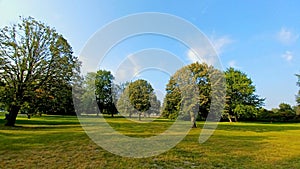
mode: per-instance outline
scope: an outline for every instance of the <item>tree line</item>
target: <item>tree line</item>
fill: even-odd
[[[31,17],[21,18],[19,23],[4,27],[0,31],[0,108],[10,112],[6,117],[6,125],[14,127],[18,113],[35,114],[51,114],[76,115],[73,102],[79,101],[83,103],[77,107],[85,113],[100,113],[113,115],[119,113],[130,117],[137,115],[140,120],[142,116],[148,116],[152,114],[160,115],[165,118],[174,119],[179,118],[188,119],[193,122],[193,127],[196,127],[196,120],[205,120],[212,107],[221,106],[215,103],[224,101],[225,107],[223,111],[216,112],[215,116],[221,116],[222,120],[235,121],[244,120],[289,121],[299,119],[300,89],[296,96],[297,106],[293,107],[284,103],[280,104],[278,108],[270,110],[263,109],[264,99],[255,94],[255,87],[251,79],[244,73],[233,68],[228,68],[224,73],[204,63],[193,63],[182,68],[171,76],[166,87],[166,95],[162,103],[158,100],[150,83],[142,79],[121,84],[114,84],[114,78],[110,71],[104,70],[88,73],[82,78],[80,74],[80,62],[73,54],[72,48],[65,38],[53,28]],[[72,90],[77,86],[81,86],[79,91],[72,95]],[[300,75],[295,75],[299,78],[297,84],[300,88]],[[218,87],[227,89],[222,92]]]

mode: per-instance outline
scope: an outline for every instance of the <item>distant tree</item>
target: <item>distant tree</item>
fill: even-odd
[[[6,85],[1,86],[0,93],[1,96],[0,101],[5,104],[9,113],[6,124],[8,126],[14,126],[18,112],[23,107],[25,103],[31,103],[31,100],[34,100],[42,93],[48,97],[53,96],[56,100],[58,92],[53,89],[59,86],[57,84],[62,83],[68,85],[72,83],[72,76],[79,73],[79,67],[80,65],[77,58],[73,56],[72,48],[64,37],[56,32],[55,29],[51,28],[43,23],[37,21],[31,17],[26,18],[22,18],[20,23],[5,27],[0,30],[0,81]],[[59,99],[54,101],[57,103],[62,99]]]
[[[80,97],[80,100],[77,105],[79,107],[76,109],[80,109],[79,113],[80,112],[87,114],[91,114],[98,113],[97,108],[98,110],[95,93],[96,89],[95,83],[96,73],[94,72],[89,72],[85,75],[84,79],[81,89],[82,89],[82,93]],[[79,104],[81,105],[78,105]]]
[[[129,117],[130,118],[131,118],[133,114],[138,114],[138,112],[133,106],[130,101],[129,96],[129,86],[128,88],[129,82],[125,87],[124,85],[123,91],[119,98],[117,102],[117,106],[118,112],[120,112],[121,115],[125,116],[125,115]]]
[[[271,122],[275,120],[276,119],[274,119],[276,115],[275,114],[274,109],[272,110],[268,110],[264,108],[259,108],[257,115],[256,120],[263,121],[269,121]]]
[[[232,117],[236,119],[235,120],[236,122],[238,118],[245,119],[251,119],[255,118],[257,112],[259,107],[263,104],[264,100],[257,95],[255,93],[255,87],[252,83],[252,79],[248,78],[246,74],[240,71],[233,68],[230,68],[225,71],[226,85],[226,103],[225,107],[224,116],[228,118],[230,122]]]
[[[156,115],[160,114],[161,104],[160,100],[157,99],[157,97],[153,91],[150,96],[150,102],[151,106],[149,110],[146,112],[149,117],[151,114],[155,114]]]
[[[153,89],[150,83],[145,80],[139,79],[129,84],[128,89],[129,87],[129,99],[134,108],[139,111],[138,116],[139,114],[139,120],[141,120],[141,114],[146,112],[146,111],[150,109],[151,105],[151,96],[153,92]]]
[[[298,94],[297,96],[296,94],[296,100],[298,104],[298,107],[300,107],[300,89],[299,89]],[[298,87],[300,87],[300,74],[296,74],[296,75],[298,78],[298,79],[297,83]]]
[[[179,113],[180,107],[181,96],[181,92],[177,84],[176,79],[174,76],[172,76],[169,81],[166,87],[166,95],[164,99],[163,106],[162,116],[166,118],[173,119],[177,118]]]
[[[281,119],[280,121],[287,121],[295,118],[296,114],[296,113],[292,107],[290,107],[292,106],[286,103],[281,103],[279,106],[279,108],[277,114]]]
[[[109,114],[113,117],[114,114],[118,113],[116,108],[115,106],[114,99],[113,82],[114,78],[110,71],[103,70],[99,70],[96,72],[95,83],[95,91],[96,99],[100,112],[100,113]]]

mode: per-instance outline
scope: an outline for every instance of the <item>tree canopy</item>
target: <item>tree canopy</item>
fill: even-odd
[[[255,113],[259,109],[255,109],[259,107],[263,104],[264,99],[259,98],[259,96],[255,94],[256,89],[252,82],[253,81],[249,78],[248,78],[246,74],[240,71],[233,68],[230,68],[225,71],[226,85],[226,100],[225,111],[224,115],[227,116],[230,121],[233,116],[237,122],[237,118],[250,119],[255,117]]]
[[[114,78],[110,71],[104,70],[99,70],[96,72],[95,79],[95,93],[96,99],[100,112],[100,113],[111,114],[111,116],[112,116],[117,113],[117,110],[114,103],[114,99],[113,82]]]
[[[300,105],[300,88],[296,97],[296,100],[298,104],[299,107]],[[297,84],[299,88],[300,86],[300,74],[296,74],[296,75],[298,78]]]
[[[4,103],[9,113],[6,125],[10,126],[14,125],[18,113],[20,109],[39,97],[50,99],[57,99],[57,103],[59,102],[58,95],[63,94],[57,91],[63,83],[68,89],[72,82],[72,76],[79,73],[79,63],[77,59],[73,54],[71,46],[63,36],[57,33],[55,29],[48,26],[41,22],[37,21],[31,17],[27,18],[21,18],[20,23],[5,27],[0,30],[0,60],[1,64],[0,69],[0,80],[3,84],[0,89],[1,95],[1,102]],[[33,106],[37,106],[35,103]]]
[[[151,98],[153,93],[153,89],[150,83],[145,80],[140,79],[130,83],[128,87],[129,89],[129,99],[132,106],[138,111],[139,111],[139,120],[141,120],[141,114],[150,109],[151,105]]]
[[[220,72],[212,67],[204,63],[200,63],[196,62],[186,66],[178,70],[170,79],[167,85],[166,90],[167,93],[164,102],[164,108],[162,114],[165,117],[174,119],[181,115],[185,118],[190,118],[192,123],[193,123],[193,127],[196,127],[196,115],[200,119],[205,119],[209,112],[211,104],[211,98],[212,85],[216,85],[211,83],[212,74],[218,75],[215,73]]]

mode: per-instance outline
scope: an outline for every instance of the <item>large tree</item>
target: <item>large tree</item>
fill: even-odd
[[[217,86],[222,84],[220,83],[222,80],[221,72],[208,65],[204,63],[200,63],[196,62],[186,66],[178,70],[170,79],[167,85],[166,90],[167,94],[164,100],[164,108],[162,114],[165,117],[173,119],[178,117],[180,115],[190,118],[191,122],[193,123],[192,127],[196,127],[196,117],[198,114],[200,119],[206,119],[211,107],[212,93],[212,87],[213,85],[215,90]],[[220,95],[215,92],[214,97]],[[212,85],[212,79],[210,78],[214,78],[213,83]],[[223,90],[217,90],[221,92]],[[222,113],[220,112],[214,112],[217,113]],[[213,99],[218,99],[217,97]]]
[[[129,84],[128,89],[129,87],[129,99],[132,106],[137,110],[138,110],[139,120],[141,120],[141,114],[150,109],[151,105],[151,97],[153,93],[153,89],[150,83],[145,80],[139,79]]]
[[[263,103],[264,99],[260,98],[259,97],[259,96],[255,94],[255,87],[253,84],[252,79],[248,78],[246,74],[240,71],[233,68],[229,68],[225,71],[226,85],[226,100],[224,116],[226,116],[231,122],[231,118],[235,118],[235,122],[239,118],[248,119],[255,118],[255,113],[258,109],[257,108],[261,106]]]
[[[117,113],[117,110],[114,102],[114,98],[113,83],[114,78],[110,71],[104,70],[99,70],[96,72],[95,81],[95,93],[96,99],[100,112],[100,113],[111,114],[112,118],[113,116],[113,115]]]
[[[14,126],[18,112],[25,103],[37,97],[38,93],[37,91],[43,91],[51,95],[53,86],[60,82],[70,83],[72,80],[72,75],[78,72],[79,64],[77,58],[73,56],[72,48],[64,37],[57,33],[55,29],[48,26],[41,22],[37,21],[31,17],[21,19],[20,23],[2,28],[0,32],[0,60],[1,64],[0,69],[0,80],[5,84],[0,91],[1,91],[1,102],[4,102],[9,112],[6,125],[9,126]]]

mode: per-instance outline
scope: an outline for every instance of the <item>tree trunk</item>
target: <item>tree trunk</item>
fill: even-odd
[[[9,113],[6,124],[4,125],[7,126],[14,126],[16,121],[16,118],[20,109],[20,107],[18,106],[13,106],[9,109]]]
[[[191,115],[192,128],[197,128],[195,116],[193,115]]]
[[[139,121],[141,121],[141,113],[139,113]]]
[[[231,116],[232,115],[228,115],[229,122],[232,123]]]
[[[235,120],[235,122],[238,122],[238,120],[236,116],[234,116]]]

